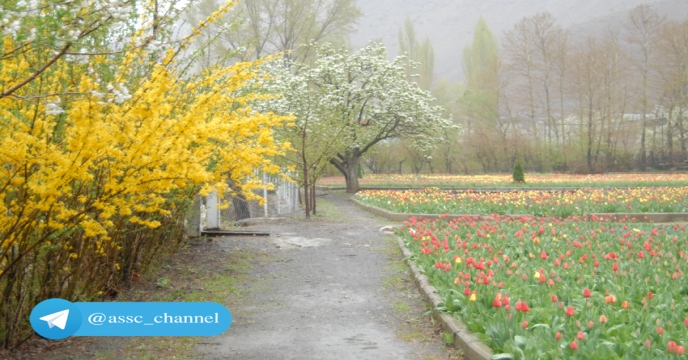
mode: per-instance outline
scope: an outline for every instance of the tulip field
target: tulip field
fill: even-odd
[[[688,174],[684,173],[660,174],[650,174],[646,173],[636,174],[627,173],[619,174],[576,175],[568,174],[533,174],[527,173],[526,182],[522,184],[512,182],[512,174],[480,175],[407,174],[402,175],[394,174],[366,175],[358,181],[361,186],[408,187],[464,187],[475,188],[500,187],[611,187],[675,186],[688,186]],[[318,185],[333,186],[343,186],[345,182],[343,177],[328,177],[318,180]]]
[[[661,359],[683,358],[688,337],[688,285],[683,270],[688,264],[686,253],[688,235],[683,224],[664,225],[561,220],[557,218],[528,216],[516,217],[492,215],[483,220],[468,216],[452,220],[445,218],[434,220],[410,218],[401,231],[402,238],[413,254],[412,259],[438,290],[444,302],[440,310],[451,314],[462,321],[472,333],[493,349],[498,358],[537,359]]]
[[[428,188],[420,190],[364,190],[357,193],[355,198],[364,203],[399,213],[422,214],[438,214],[442,213],[461,214],[487,214],[512,215],[523,214],[560,217],[577,216],[592,213],[667,213],[688,211],[688,187],[651,187],[649,188],[614,189],[584,188],[573,191],[519,191],[497,192],[456,192],[442,191],[437,188]]]

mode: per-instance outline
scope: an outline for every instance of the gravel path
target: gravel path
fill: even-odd
[[[228,237],[217,240],[226,251],[253,250],[267,253],[268,262],[254,267],[251,276],[258,280],[249,285],[253,287],[250,298],[237,308],[230,308],[234,322],[225,334],[202,341],[198,351],[208,358],[233,359],[446,359],[450,356],[437,333],[402,340],[399,335],[414,316],[429,321],[422,313],[425,309],[418,295],[407,290],[391,288],[384,283],[395,274],[389,262],[390,243],[379,230],[385,223],[351,204],[347,195],[339,193],[319,197],[328,212],[327,218],[308,221],[295,217],[281,223],[251,226],[250,230],[270,231],[271,237]],[[419,314],[401,314],[393,306],[395,299],[403,299],[409,311]]]

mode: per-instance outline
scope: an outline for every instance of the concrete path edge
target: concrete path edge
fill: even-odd
[[[487,360],[491,358],[492,352],[490,348],[484,344],[469,331],[461,321],[446,313],[442,313],[437,309],[442,300],[436,290],[429,282],[428,278],[423,274],[420,271],[410,258],[412,254],[410,250],[406,247],[401,237],[397,237],[398,244],[407,260],[405,260],[411,271],[412,279],[419,289],[423,297],[432,307],[432,312],[433,316],[441,325],[444,331],[449,332],[453,334],[453,345],[463,350],[466,357],[472,360]]]
[[[602,213],[595,213],[593,214],[587,214],[589,219],[595,218],[599,220],[609,220],[613,222],[625,221],[629,222],[652,223],[666,223],[683,222],[688,221],[688,213],[612,213],[608,214]],[[358,206],[367,211],[392,221],[397,221],[402,222],[407,220],[412,217],[420,217],[434,220],[441,218],[449,219],[462,218],[467,216],[478,219],[484,219],[489,217],[485,215],[453,214],[446,215],[440,214],[416,214],[396,213],[374,206],[363,203],[352,197],[351,201]],[[533,216],[532,215],[503,215],[512,217]]]

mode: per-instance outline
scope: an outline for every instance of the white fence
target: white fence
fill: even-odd
[[[283,180],[282,177],[263,174],[263,184],[266,185],[270,183],[274,185],[275,190],[269,191],[266,189],[260,190],[258,194],[262,196],[265,200],[262,207],[255,201],[246,201],[251,218],[262,217],[277,217],[281,214],[297,211],[299,202],[298,186],[291,182]],[[220,229],[226,224],[233,225],[237,220],[237,212],[231,198],[227,197],[221,201],[225,202],[229,202],[230,206],[223,209],[219,207],[220,201],[216,192],[212,192],[206,197],[196,199],[187,221],[187,232],[188,236],[200,236],[200,232],[205,229]]]

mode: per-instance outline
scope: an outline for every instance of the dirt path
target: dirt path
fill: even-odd
[[[410,283],[392,236],[380,233],[378,229],[386,223],[357,208],[349,202],[347,195],[339,193],[319,197],[319,205],[326,217],[309,221],[293,219],[281,224],[259,225],[249,229],[269,231],[273,236],[245,238],[230,237],[219,240],[220,245],[229,252],[244,251],[248,248],[268,254],[269,264],[255,266],[252,275],[265,281],[257,281],[248,301],[230,310],[233,315],[233,324],[225,334],[202,342],[198,350],[209,358],[228,359],[443,359],[456,357],[442,343],[441,336],[430,321],[423,303]]]

